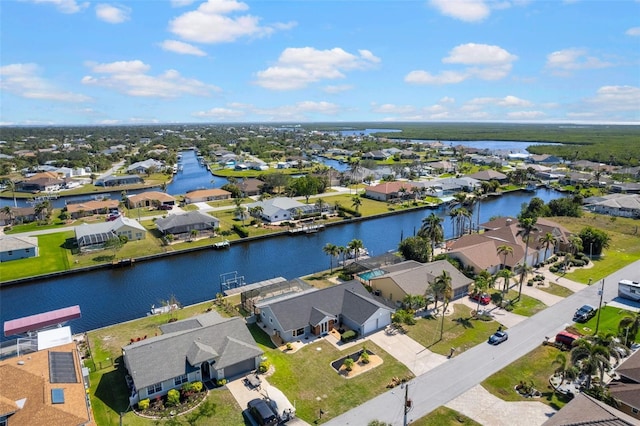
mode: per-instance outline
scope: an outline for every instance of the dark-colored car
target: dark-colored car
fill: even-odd
[[[508,336],[507,332],[499,330],[500,331],[497,331],[489,338],[488,343],[493,345],[497,345],[507,340]]]
[[[578,309],[575,313],[573,319],[574,321],[579,322],[585,322],[592,318],[596,313],[596,308],[590,305],[584,305]]]
[[[491,297],[486,293],[473,293],[469,295],[470,299],[477,302],[478,301],[483,305],[487,305],[491,302]]]
[[[158,206],[158,210],[172,210],[173,206],[171,205],[166,204],[162,204]]]
[[[247,407],[252,418],[256,421],[258,425],[263,426],[275,426],[279,424],[280,420],[277,414],[268,402],[262,399],[254,399],[248,402]]]

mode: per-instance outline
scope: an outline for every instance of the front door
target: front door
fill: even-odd
[[[203,362],[201,365],[201,376],[203,381],[207,381],[207,380],[211,379],[210,372],[210,366],[208,362]]]

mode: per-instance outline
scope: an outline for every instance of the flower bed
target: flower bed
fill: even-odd
[[[207,391],[204,387],[201,382],[195,382],[186,384],[180,390],[174,389],[170,391],[167,395],[159,396],[152,399],[141,400],[134,408],[135,413],[143,417],[157,419],[170,417],[184,414],[195,408],[207,398]]]

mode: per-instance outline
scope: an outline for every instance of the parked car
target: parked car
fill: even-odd
[[[483,305],[487,305],[491,302],[491,297],[486,293],[473,293],[469,295],[470,299],[477,302],[478,301]]]
[[[106,221],[113,221],[117,219],[117,218],[121,216],[118,214],[109,214],[106,219]]]
[[[279,424],[280,420],[277,414],[269,403],[265,400],[256,398],[248,402],[247,406],[249,413],[253,419],[258,425],[263,426],[275,426]]]
[[[574,341],[580,338],[580,336],[571,333],[566,331],[562,331],[557,334],[554,339],[556,344],[563,345],[569,347],[571,347]]]
[[[497,345],[507,340],[508,336],[507,332],[500,330],[499,330],[489,337],[488,343],[493,345]]]
[[[158,210],[172,210],[173,205],[164,204],[162,204],[158,206]]]
[[[592,318],[596,313],[596,308],[590,305],[584,305],[578,309],[575,313],[573,319],[574,321],[579,322],[585,322]]]

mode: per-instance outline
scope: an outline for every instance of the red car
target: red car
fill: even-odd
[[[489,304],[491,300],[490,296],[486,293],[474,293],[469,295],[470,299],[477,302],[478,301],[483,305],[487,305]]]

